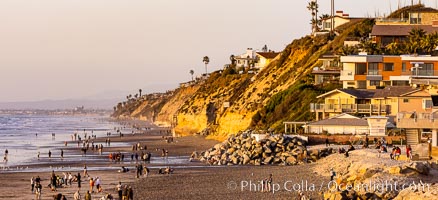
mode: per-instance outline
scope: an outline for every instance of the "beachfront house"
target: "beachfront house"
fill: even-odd
[[[236,67],[252,67],[256,62],[256,51],[251,48],[247,48],[246,52],[240,55],[238,55],[234,57],[235,61]]]
[[[350,55],[348,56],[341,56],[340,60],[342,67],[340,79],[342,82],[344,88],[369,89],[375,89],[380,87],[393,86],[423,85],[438,84],[438,56],[416,55],[418,56],[410,55],[393,56],[379,55]]]
[[[340,84],[340,72],[341,68],[339,62],[339,56],[331,54],[325,54],[319,57],[318,60],[321,64],[319,67],[315,67],[312,72],[313,73],[315,82],[313,83],[316,85],[320,85],[328,83],[333,83]]]
[[[380,116],[376,116],[364,118],[360,118],[349,114],[343,113],[330,118],[308,123],[304,125],[307,133],[328,134],[364,134],[372,136],[385,136],[386,134],[387,126],[393,126],[392,124],[387,122],[388,118]]]
[[[438,31],[438,10],[430,8],[420,6],[410,10],[406,16],[402,14],[400,18],[382,18],[376,19],[376,23],[373,27],[372,31],[370,35],[375,43],[381,44],[382,47],[394,42],[403,42],[409,34],[412,29],[422,29],[426,31],[426,33],[432,33]]]

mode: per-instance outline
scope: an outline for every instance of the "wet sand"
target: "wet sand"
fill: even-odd
[[[77,183],[63,188],[59,188],[57,192],[53,192],[48,188],[50,173],[52,168],[57,175],[62,175],[62,171],[70,172],[74,174],[83,173],[83,165],[87,164],[91,178],[99,176],[105,193],[110,193],[115,197],[117,196],[115,188],[119,181],[125,184],[134,186],[134,199],[257,199],[265,198],[286,199],[298,199],[298,190],[313,190],[304,193],[317,199],[321,196],[319,184],[324,179],[311,171],[315,164],[310,164],[298,166],[209,166],[198,161],[189,162],[188,158],[193,151],[202,151],[211,147],[218,142],[213,140],[208,140],[200,136],[191,136],[175,138],[173,143],[168,143],[163,139],[164,131],[158,129],[144,134],[126,134],[122,138],[115,136],[111,137],[111,147],[104,146],[102,156],[95,152],[87,152],[87,159],[81,160],[80,152],[75,143],[69,143],[65,151],[65,160],[56,157],[51,159],[45,158],[40,159],[41,164],[36,164],[28,167],[40,170],[39,172],[0,172],[0,179],[2,183],[0,190],[0,199],[35,199],[30,190],[30,178],[38,176],[42,177],[43,192],[42,199],[53,199],[53,195],[60,193],[66,195],[67,199],[73,199],[73,195],[77,189]],[[152,162],[145,165],[151,169],[150,176],[136,179],[133,168],[136,164],[130,157],[132,145],[140,141],[142,146],[147,145],[145,152],[152,152]],[[273,182],[279,189],[275,192],[262,192],[262,185],[260,181],[267,178],[272,172]],[[121,163],[110,162],[107,157],[108,152],[120,152],[125,152],[125,162]],[[158,168],[169,166],[175,168],[174,174],[168,175],[158,175]],[[89,188],[88,178],[83,178],[81,191],[82,197]],[[161,151],[155,151],[163,148],[169,151],[168,160],[161,157]],[[127,173],[120,173],[116,172],[122,166],[130,167],[131,171]],[[92,194],[93,199],[101,198],[104,194]],[[95,143],[104,142],[106,138],[96,138]],[[115,145],[119,142],[127,146]],[[76,157],[69,160],[69,156]],[[92,162],[88,159],[93,156]]]

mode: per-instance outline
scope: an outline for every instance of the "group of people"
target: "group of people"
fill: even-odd
[[[119,183],[116,187],[118,193],[119,199],[120,200],[133,200],[134,198],[134,194],[133,190],[131,186],[123,185],[122,184],[120,181]]]

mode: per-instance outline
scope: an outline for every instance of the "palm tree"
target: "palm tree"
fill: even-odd
[[[139,89],[139,97],[141,97],[142,89]]]
[[[204,61],[205,66],[206,76],[208,74],[207,70],[207,66],[210,61],[208,56],[204,56],[203,59],[203,63]]]
[[[385,48],[386,53],[390,55],[398,55],[402,54],[401,48],[402,48],[401,44],[400,44],[396,42],[391,42],[393,43],[388,44]]]
[[[235,55],[234,54],[230,55],[230,57],[231,65],[235,65],[235,60],[236,62],[235,57]]]
[[[317,30],[318,20],[317,15],[318,11],[318,7],[317,0],[311,0],[308,4],[307,8],[310,12],[311,11],[312,18],[311,21],[312,29],[312,33],[315,33]]]
[[[411,53],[416,54],[423,50],[422,47],[423,46],[422,43],[423,38],[426,36],[426,32],[422,29],[413,28],[409,33],[408,40],[407,38],[406,45],[406,49],[407,53]]]
[[[319,20],[318,25],[322,26],[322,28],[326,28],[328,27],[324,27],[322,23],[324,20],[330,19],[330,15],[326,14],[322,14],[324,15],[321,15]]]
[[[262,47],[262,52],[268,52],[268,48],[266,44]]]
[[[191,74],[192,80],[193,82],[194,79],[193,78],[194,70],[190,70],[189,73]]]
[[[433,52],[436,48],[438,44],[438,33],[436,32],[429,34],[422,38],[421,43],[421,47],[424,53],[428,54],[432,54]]]

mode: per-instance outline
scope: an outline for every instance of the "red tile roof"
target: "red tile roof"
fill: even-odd
[[[272,59],[276,57],[279,53],[275,52],[258,52],[256,53],[263,57],[268,59]]]

